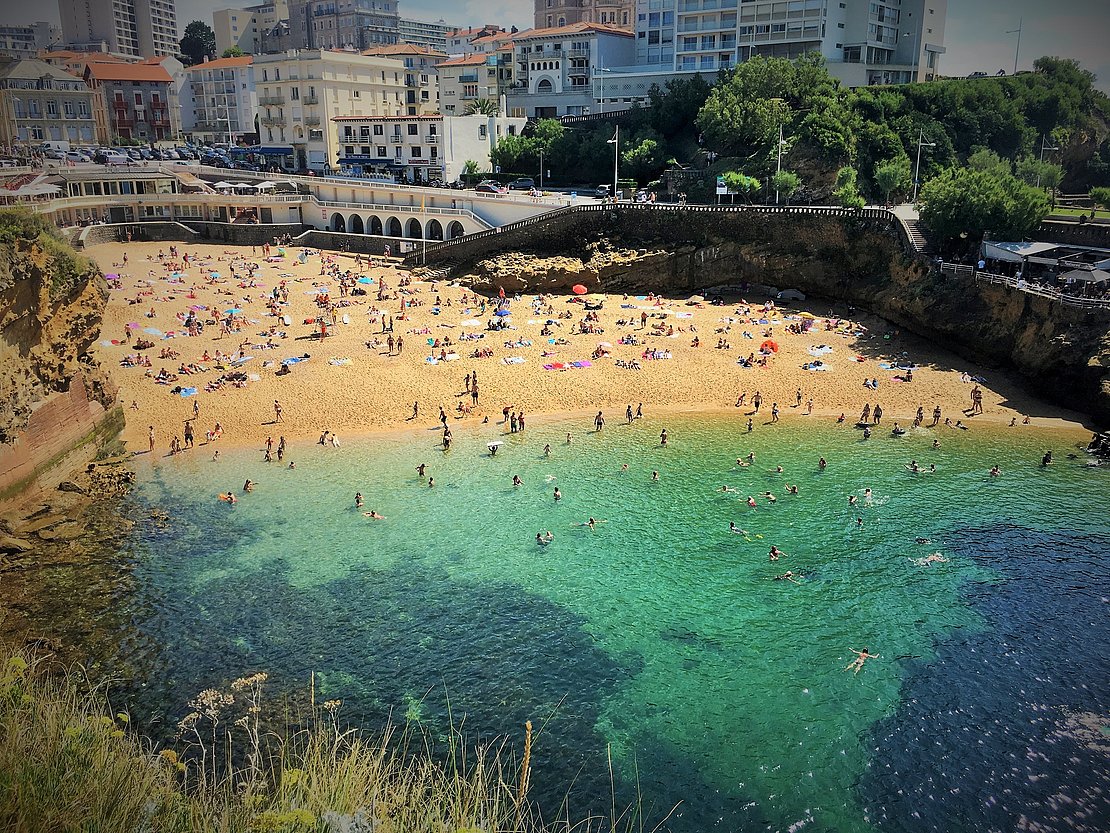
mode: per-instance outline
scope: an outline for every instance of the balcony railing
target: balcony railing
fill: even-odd
[[[424,137],[424,143],[429,144],[436,144],[438,141],[438,135],[429,135]]]
[[[281,126],[285,125],[284,119],[273,117],[262,117],[259,122],[264,126],[270,127]]]
[[[119,114],[117,113],[113,119],[113,124],[118,127],[133,127],[135,123],[134,119],[126,115]]]
[[[402,141],[402,136],[400,135],[394,134],[390,136],[390,143],[395,144],[400,144]]]
[[[313,94],[302,97],[302,103],[306,105],[315,105],[319,103],[318,95]]]
[[[303,119],[305,125],[310,126],[318,126],[321,122],[321,118],[318,116],[310,115],[306,115]]]
[[[590,57],[590,49],[571,49],[563,52],[564,55],[570,58],[586,58]]]
[[[265,106],[277,106],[285,104],[285,97],[282,95],[273,95],[269,96],[259,96],[259,104]]]

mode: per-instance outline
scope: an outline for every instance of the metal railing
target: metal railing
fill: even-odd
[[[941,273],[982,283],[1005,286],[1029,294],[1040,296],[1072,306],[1093,309],[1110,309],[1110,298],[1089,298],[1067,294],[1051,287],[1008,276],[980,271],[969,265],[944,262],[940,266]]]

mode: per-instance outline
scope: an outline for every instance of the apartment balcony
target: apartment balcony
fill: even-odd
[[[313,94],[303,96],[301,100],[303,104],[308,105],[315,105],[319,103],[318,95]]]
[[[170,128],[170,120],[166,117],[157,117],[159,118],[152,117],[148,123],[153,127],[157,127]]]
[[[434,144],[438,143],[438,135],[429,135],[425,136],[423,140],[425,144]]]
[[[402,136],[394,134],[395,135],[390,135],[389,139],[391,144],[400,144],[402,141]]]
[[[277,127],[284,126],[285,120],[281,118],[271,117],[262,117],[260,120],[261,125],[268,127]]]
[[[258,100],[260,105],[265,106],[279,106],[285,104],[285,97],[282,95],[273,95],[271,96],[260,96]]]
[[[116,114],[111,123],[116,127],[121,128],[130,128],[135,126],[135,120],[127,115],[121,114]]]
[[[307,126],[319,126],[321,123],[321,118],[318,116],[310,115],[306,115],[303,119],[304,124]]]
[[[478,76],[476,72],[472,74],[468,74],[460,75],[458,79],[459,83],[478,83]]]
[[[586,58],[590,57],[590,50],[586,49],[571,49],[563,52],[562,54],[569,58]]]

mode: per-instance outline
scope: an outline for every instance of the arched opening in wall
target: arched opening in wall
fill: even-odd
[[[406,225],[406,234],[405,236],[411,239],[422,239],[422,230],[420,222],[416,217],[410,218]]]
[[[443,228],[441,223],[437,219],[433,219],[428,222],[426,229],[426,238],[430,240],[443,240]]]
[[[373,215],[369,218],[367,234],[380,236],[384,235],[382,221],[376,215]]]
[[[536,90],[537,94],[550,94],[553,90],[552,82],[548,79],[544,78],[537,83]]]
[[[387,235],[391,237],[400,238],[402,235],[402,226],[400,221],[395,217],[391,217],[388,222],[387,229]]]
[[[447,234],[448,239],[454,239],[463,236],[465,232],[463,225],[458,221],[453,221],[448,225]]]
[[[331,227],[332,231],[341,232],[346,232],[346,227],[344,217],[338,213],[334,213],[331,219]]]
[[[364,234],[364,222],[360,215],[356,215],[352,215],[349,221],[349,232],[355,234]]]

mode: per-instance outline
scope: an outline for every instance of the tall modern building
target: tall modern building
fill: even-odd
[[[636,0],[534,0],[534,25],[536,29],[558,27],[580,23],[599,23],[628,29],[633,27],[636,4]],[[659,4],[662,0],[654,0],[653,6]]]
[[[28,25],[0,25],[0,56],[19,58],[34,58],[40,50],[47,50],[61,43],[61,33],[58,27],[45,21]]]
[[[151,57],[177,54],[179,47],[175,5],[174,0],[58,0],[63,38],[67,44],[106,43],[108,52],[137,57]]]
[[[293,47],[303,49],[351,49],[360,51],[374,47],[398,43],[399,19],[396,0],[290,0],[290,28]]]
[[[714,73],[755,56],[791,58],[818,51],[825,57],[831,73],[850,86],[903,83],[916,80],[930,80],[938,75],[943,47],[947,0],[636,0],[636,64],[668,66],[677,71]]]

